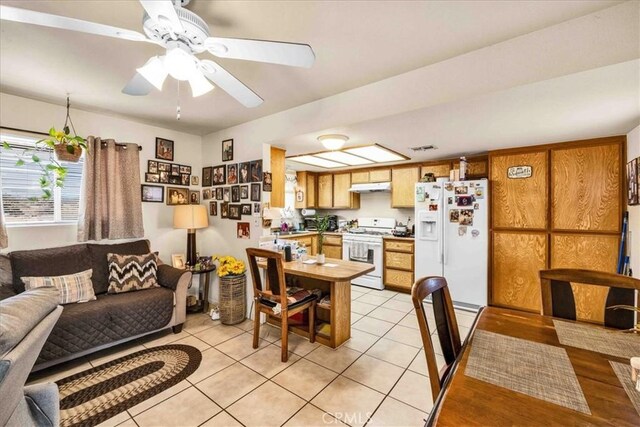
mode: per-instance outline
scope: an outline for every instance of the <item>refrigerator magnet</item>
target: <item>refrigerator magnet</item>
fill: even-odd
[[[479,210],[480,208],[480,207],[479,203],[474,203],[473,208],[474,206],[474,210]]]
[[[416,198],[418,203],[419,202],[424,202],[425,200],[425,194],[423,193],[417,193]]]
[[[450,222],[454,223],[458,223],[459,221],[459,215],[460,211],[456,209],[453,209],[449,211],[449,218]]]
[[[464,185],[465,186],[456,186],[455,189],[455,194],[467,194],[468,192],[468,186]]]
[[[478,237],[480,233],[479,230],[475,229],[474,228],[471,232],[472,237]]]
[[[474,194],[476,198],[480,199],[484,197],[483,188],[481,187],[476,187],[475,190]]]
[[[446,191],[453,191],[453,184],[451,182],[447,182],[444,187]]]
[[[459,215],[459,221],[460,225],[466,225],[471,226],[473,225],[473,221],[474,211],[471,209],[461,209]]]
[[[448,197],[448,204],[453,204],[454,202],[454,198],[452,197]]]
[[[436,204],[429,204],[429,211],[437,211],[438,209],[438,205]]]
[[[459,236],[463,236],[466,235],[467,231],[467,226],[462,225],[458,227],[458,234]]]
[[[467,195],[463,196],[458,196],[457,202],[457,206],[471,206],[473,203],[473,196]]]

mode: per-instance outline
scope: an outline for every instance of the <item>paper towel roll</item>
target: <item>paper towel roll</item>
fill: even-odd
[[[303,216],[312,216],[316,214],[316,210],[314,209],[302,209],[301,212]]]

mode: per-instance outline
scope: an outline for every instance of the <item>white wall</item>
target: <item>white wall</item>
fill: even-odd
[[[628,206],[629,218],[629,246],[630,263],[634,278],[640,278],[640,205],[636,205],[634,206]],[[627,161],[629,161],[640,156],[640,125],[627,134]]]
[[[141,182],[144,182],[144,173],[147,169],[147,160],[155,158],[155,137],[161,137],[175,141],[175,155],[174,162],[192,166],[192,173],[201,175],[201,137],[199,136],[147,125],[110,116],[72,109],[71,114],[77,133],[83,136],[91,135],[114,139],[119,142],[127,142],[136,143],[144,148],[140,153]],[[64,107],[52,104],[0,93],[0,126],[46,132],[52,126],[60,127],[64,122],[66,113]],[[143,203],[143,210],[145,237],[150,240],[153,250],[158,251],[165,262],[170,262],[172,253],[186,253],[186,230],[173,230],[172,221],[173,208],[160,203]],[[8,227],[9,246],[5,251],[59,246],[76,243],[77,226],[73,225],[48,226]],[[192,186],[192,190],[199,189]]]

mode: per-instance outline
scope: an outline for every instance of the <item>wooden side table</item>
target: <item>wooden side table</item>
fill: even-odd
[[[216,266],[212,266],[204,269],[197,270],[193,269],[189,269],[193,276],[199,276],[199,296],[202,295],[201,306],[200,304],[193,306],[186,311],[193,313],[198,312],[208,313],[209,307],[209,303],[208,299],[209,293],[209,289],[211,277],[211,273],[216,270]]]

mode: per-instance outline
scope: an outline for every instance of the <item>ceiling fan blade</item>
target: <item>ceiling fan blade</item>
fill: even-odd
[[[232,38],[210,37],[204,41],[205,47],[214,55],[219,57],[254,61],[308,68],[312,66],[315,60],[315,54],[309,45],[303,44],[246,39]]]
[[[122,90],[122,93],[133,96],[144,96],[149,94],[155,87],[150,83],[140,74],[136,73],[133,77]]]
[[[97,23],[61,16],[43,13],[35,11],[0,5],[0,19],[10,21],[37,25],[54,28],[76,31],[98,35],[118,38],[135,41],[146,41],[155,43],[142,34],[138,32]]]
[[[175,9],[172,0],[139,0],[141,4],[149,16],[155,21],[165,25],[175,33],[179,34],[184,32],[184,29]]]
[[[200,62],[200,69],[206,77],[246,107],[251,108],[259,106],[263,101],[263,99],[215,62],[208,60],[204,60]]]

